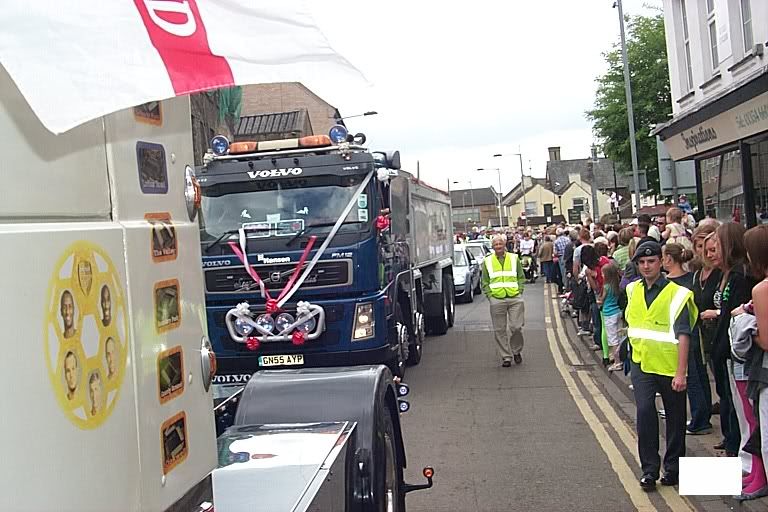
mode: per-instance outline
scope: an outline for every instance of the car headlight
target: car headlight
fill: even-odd
[[[357,305],[355,311],[355,317],[352,340],[360,340],[373,337],[375,332],[375,323],[373,307],[373,303],[363,303]]]
[[[462,285],[464,284],[466,279],[466,275],[463,273],[459,274],[454,274],[454,284],[458,285]]]

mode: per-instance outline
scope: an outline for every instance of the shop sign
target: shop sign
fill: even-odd
[[[713,117],[695,126],[664,140],[665,146],[674,160],[689,158],[723,145],[730,144],[746,137],[768,130],[768,91],[734,108]]]

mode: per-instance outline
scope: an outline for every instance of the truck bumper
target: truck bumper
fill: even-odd
[[[309,367],[308,368],[387,364],[396,354],[389,345],[385,345],[371,349],[348,351],[322,352],[310,352],[304,353],[304,364],[300,366],[292,366],[268,367],[272,369],[296,368]],[[241,374],[251,374],[254,368],[263,369],[258,362],[259,353],[253,355],[245,355],[241,354],[235,357],[228,357],[218,356],[217,361],[218,368],[216,376],[221,376]],[[302,353],[291,350],[290,353]],[[213,378],[215,382],[220,379]]]

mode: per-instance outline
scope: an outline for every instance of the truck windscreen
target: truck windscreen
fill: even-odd
[[[202,187],[202,202],[199,218],[202,242],[209,242],[231,232],[235,232],[243,225],[249,230],[249,238],[260,238],[292,236],[302,231],[308,226],[318,225],[311,233],[321,235],[328,232],[341,215],[344,209],[352,199],[364,177],[360,175],[319,175],[310,177],[292,178],[264,179],[245,182],[226,182]],[[339,232],[354,232],[367,229],[370,217],[369,197],[367,191],[359,196]]]

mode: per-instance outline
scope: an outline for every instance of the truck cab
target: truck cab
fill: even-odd
[[[200,225],[208,326],[219,364],[218,384],[235,384],[247,379],[255,370],[273,367],[315,367],[386,363],[397,376],[410,358],[412,362],[421,355],[410,355],[411,349],[420,351],[425,323],[413,292],[412,266],[407,239],[393,230],[392,221],[401,213],[394,210],[390,196],[390,180],[399,175],[399,155],[371,152],[361,146],[347,142],[333,145],[326,136],[312,136],[297,140],[257,143],[271,149],[258,152],[251,143],[232,143],[224,155],[212,158],[198,173],[202,194]],[[286,332],[299,318],[299,303],[309,303],[320,312]],[[247,302],[251,325],[228,314],[235,305]],[[269,298],[281,303],[277,311],[268,311]],[[259,343],[247,342],[257,335]],[[295,332],[303,333],[298,341]],[[298,147],[281,148],[281,144]]]

